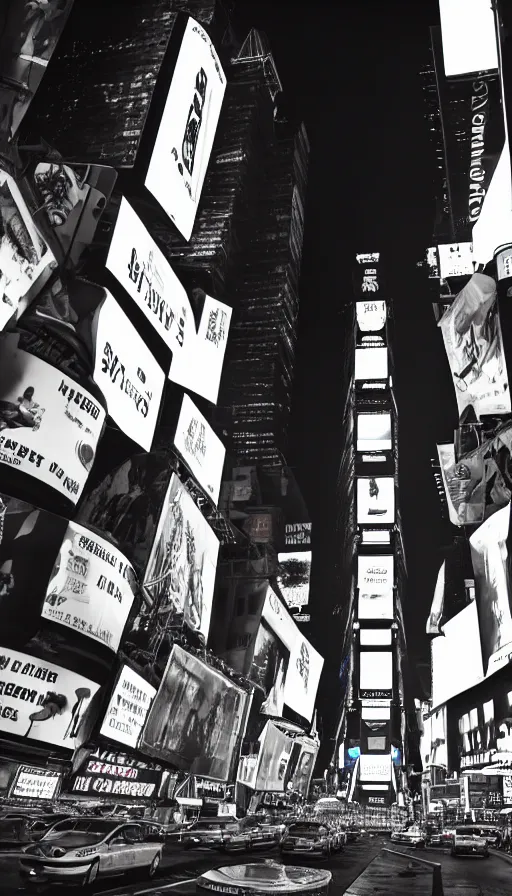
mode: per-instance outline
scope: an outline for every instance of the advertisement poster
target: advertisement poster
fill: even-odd
[[[42,618],[56,622],[95,640],[117,652],[126,621],[135,597],[136,579],[134,571],[123,555],[111,544],[76,523],[70,522],[49,582],[42,612]]]
[[[85,768],[73,778],[72,792],[81,794],[88,793],[92,795],[99,794],[111,796],[120,796],[138,799],[143,798],[147,799],[156,797],[162,775],[161,771],[144,767],[122,765],[112,762],[103,762],[96,759],[91,759],[86,764]]]
[[[178,355],[186,349],[188,340],[196,338],[196,332],[193,315],[187,293],[162,252],[126,199],[122,197],[106,262],[107,268],[142,312],[168,348],[172,351],[174,364]]]
[[[106,290],[106,296],[95,316],[95,349],[94,380],[102,391],[107,403],[109,415],[126,435],[147,451],[151,450],[165,382],[165,375],[136,330],[111,294]]]
[[[465,243],[447,244],[442,244],[438,246],[438,252],[440,271],[440,277],[444,279],[452,277],[466,276],[470,276],[474,273],[473,254],[473,247],[471,242],[463,242]]]
[[[361,594],[370,595],[384,595],[393,589],[394,585],[394,557],[391,553],[384,555],[358,555],[358,572],[357,585]]]
[[[186,27],[145,180],[145,186],[169,216],[185,239],[190,241],[226,88],[226,79],[212,41],[204,29],[194,19],[189,18]]]
[[[459,77],[479,72],[490,72],[498,69],[498,56],[494,18],[492,6],[485,0],[439,0],[445,77]]]
[[[303,550],[278,554],[278,562],[277,581],[287,607],[299,609],[308,604],[309,595],[312,553]]]
[[[274,592],[269,588],[263,609],[261,622],[257,635],[250,678],[264,689],[267,696],[261,707],[261,713],[282,718],[285,705],[311,722],[317,691],[324,660],[303,636],[282,603]]]
[[[92,698],[99,688],[97,684],[78,674],[22,653],[0,647],[0,731],[13,735],[74,750],[77,745],[75,741],[81,721]]]
[[[486,414],[511,413],[510,391],[503,348],[498,306],[496,300],[496,285],[494,280],[486,275],[476,273],[459,294],[439,322],[454,383],[459,413],[461,415],[466,407],[472,406],[478,418]]]
[[[375,413],[371,414],[361,413],[357,413],[357,451],[391,451],[392,443],[391,414],[387,412],[385,413]]]
[[[9,794],[9,798],[29,798],[39,800],[50,800],[56,797],[61,780],[61,776],[58,772],[47,769],[31,766],[21,765],[17,772]]]
[[[310,784],[313,773],[318,750],[312,746],[304,745],[301,750],[299,758],[295,769],[291,778],[291,786],[292,790],[299,793],[305,798],[308,796]]]
[[[391,758],[389,754],[385,755],[377,754],[361,754],[359,770],[361,780],[370,781],[378,781],[387,782],[391,780],[392,769]]]
[[[16,468],[50,486],[76,504],[84,487],[94,460],[97,444],[101,434],[105,418],[105,411],[88,392],[64,374],[40,359],[18,348],[19,333],[2,333],[0,337],[0,463]]]
[[[138,745],[139,738],[152,702],[156,694],[156,689],[129,667],[125,665],[122,668],[107,708],[100,730],[100,734],[123,745],[136,749]]]
[[[358,603],[358,618],[361,620],[389,620],[394,618],[394,598],[393,591],[391,590],[381,594],[360,593]]]
[[[175,644],[170,657],[159,690],[154,700],[141,738],[140,749],[192,774],[221,781],[229,779],[236,752],[239,748],[246,716],[246,705],[249,699],[248,693],[205,663]]]
[[[216,405],[218,396],[232,312],[230,307],[207,295],[206,294],[204,306],[198,330],[187,339],[184,351],[174,357],[168,378],[176,384],[192,391]]]
[[[359,381],[387,380],[388,376],[388,350],[386,346],[371,344],[355,348],[355,379]]]
[[[285,546],[309,546],[311,543],[311,534],[312,526],[311,522],[302,522],[298,523],[285,523]]]
[[[356,254],[356,260],[357,264],[353,274],[354,290],[357,297],[366,297],[370,298],[376,296],[380,293],[379,270],[379,253],[367,253],[365,254]]]
[[[360,671],[360,698],[389,698],[392,696],[393,676],[392,651],[371,651],[360,651],[359,655]]]
[[[356,316],[358,328],[361,333],[377,333],[383,330],[386,323],[387,313],[386,302],[383,300],[371,300],[366,301],[360,301],[356,302]]]
[[[255,790],[265,792],[284,792],[288,765],[293,745],[293,740],[277,728],[270,720],[266,725],[259,739],[260,745],[258,756],[258,765],[255,782]]]
[[[256,780],[256,776],[258,768],[258,754],[250,754],[250,755],[241,756],[238,768],[237,778],[237,782],[243,784],[251,789],[255,789]]]
[[[475,578],[476,601],[478,612],[483,668],[485,673],[496,670],[509,662],[509,655],[512,650],[512,619],[510,601],[509,559],[507,545],[510,520],[510,504],[490,516],[470,537],[471,555]]]
[[[10,104],[2,104],[0,127],[3,133],[12,138],[18,129],[39,86],[63,30],[74,0],[37,0],[37,2],[20,2],[20,0],[3,0],[2,9],[2,30],[0,34],[0,81],[9,86],[12,96]]]
[[[219,548],[219,541],[176,474],[172,474],[146,571],[143,584],[157,613],[156,626],[164,627],[174,619],[182,617],[190,628],[208,638]]]
[[[13,315],[24,309],[44,285],[57,265],[55,258],[32,221],[32,217],[13,178],[5,172],[0,171],[0,218],[1,222],[0,251],[0,330],[2,330]]]
[[[371,478],[357,477],[357,524],[377,523],[390,525],[395,522],[395,483],[393,477],[377,477]]]
[[[482,453],[474,453],[470,456],[465,457],[460,463],[455,461],[455,448],[453,444],[447,444],[437,445],[439,460],[447,502],[450,522],[455,526],[474,525],[480,523],[484,519],[486,495],[484,458]]]
[[[174,445],[189,468],[194,477],[216,506],[218,501],[226,451],[224,445],[186,393],[183,397],[181,410],[174,439]]]

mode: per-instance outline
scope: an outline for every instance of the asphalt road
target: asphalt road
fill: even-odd
[[[194,850],[185,853],[179,848],[166,848],[158,877],[152,882],[139,881],[127,875],[98,882],[92,892],[98,896],[179,896],[192,896],[195,892],[195,879],[209,868],[249,862],[263,861],[268,858],[280,860],[278,849],[224,855]],[[415,856],[441,863],[445,896],[512,896],[512,864],[494,854],[488,861],[477,858],[453,858],[445,851],[430,849],[414,851],[397,846],[398,851],[408,854],[413,862]],[[355,843],[349,844],[329,861],[323,860],[287,859],[286,864],[313,865],[328,868],[333,874],[331,896],[341,896],[366,869],[384,846],[393,847],[388,838],[364,836]],[[0,896],[17,896],[28,892],[17,875],[17,859],[0,856]],[[46,887],[36,888],[42,896],[65,896],[63,887]]]

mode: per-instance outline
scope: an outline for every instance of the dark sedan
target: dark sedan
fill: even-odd
[[[283,854],[293,853],[321,857],[328,857],[343,847],[343,836],[327,824],[305,821],[291,824],[286,830],[281,840],[280,849]]]

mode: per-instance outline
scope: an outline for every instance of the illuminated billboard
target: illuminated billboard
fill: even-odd
[[[361,780],[368,781],[378,781],[387,782],[391,780],[392,770],[391,756],[379,754],[362,754],[360,758],[359,773]]]
[[[359,654],[360,672],[360,698],[388,698],[392,697],[393,679],[392,651],[361,650]]]
[[[484,672],[492,672],[509,663],[512,650],[512,617],[510,603],[508,540],[510,520],[510,503],[488,518],[470,537],[471,556],[475,578],[475,589],[480,635],[482,660]]]
[[[367,381],[378,380],[385,380],[388,376],[388,351],[387,347],[371,344],[355,348],[355,379]]]
[[[199,23],[190,17],[187,23],[145,179],[145,186],[154,197],[186,240],[190,240],[205,178],[226,88],[226,79],[218,56],[209,36]]]
[[[357,413],[356,421],[357,431],[357,451],[391,451],[392,444],[391,414],[388,412],[379,412],[377,413]]]
[[[432,699],[433,707],[439,707],[455,696],[473,687],[484,679],[478,618],[476,602],[472,602],[443,625],[443,637],[437,637],[431,642],[432,664]]]
[[[395,483],[393,477],[357,477],[357,524],[362,525],[374,523],[392,525],[395,521]]]
[[[361,301],[356,302],[356,317],[358,328],[361,333],[377,333],[383,330],[386,323],[387,315],[387,309],[385,300],[375,300]]]
[[[390,628],[383,629],[378,628],[376,629],[360,629],[360,647],[391,646],[392,640],[392,633]]]
[[[450,77],[466,77],[484,72],[495,72],[498,68],[498,53],[494,14],[490,0],[439,0],[445,76]]]
[[[442,244],[438,246],[438,250],[440,273],[440,277],[444,279],[451,277],[463,276],[466,275],[470,276],[474,273],[473,256],[473,246],[471,242],[448,244]]]
[[[223,444],[204,417],[196,407],[189,396],[185,394],[182,401],[181,410],[174,438],[174,445],[199,484],[216,506],[218,500],[226,451]]]
[[[286,604],[289,609],[299,609],[308,604],[309,598],[311,563],[312,551],[295,551],[295,552],[278,553],[278,563],[277,580]]]

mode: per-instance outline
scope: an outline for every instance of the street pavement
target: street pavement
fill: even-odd
[[[444,896],[512,896],[512,862],[500,854],[493,854],[489,860],[478,858],[454,858],[446,851],[430,849],[418,850],[396,847],[407,858],[399,858],[382,852],[383,847],[395,848],[385,836],[366,836],[347,846],[330,860],[306,860],[303,856],[286,858],[286,864],[309,865],[328,868],[333,876],[330,896],[414,896],[432,896],[432,872],[414,861],[416,857],[440,863],[442,868]],[[186,852],[179,847],[166,847],[159,875],[153,882],[138,881],[126,874],[121,877],[98,881],[91,892],[98,896],[194,896],[196,878],[212,867],[262,861],[269,858],[280,862],[278,849],[225,855],[193,850]],[[14,856],[10,858],[0,855],[0,896],[19,896],[32,890],[25,889],[17,873],[17,860]],[[71,887],[38,887],[37,892],[44,896],[63,896],[64,891],[71,892]]]

